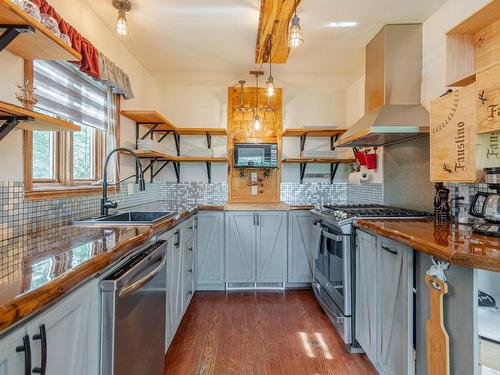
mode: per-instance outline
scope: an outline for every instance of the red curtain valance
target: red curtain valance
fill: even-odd
[[[69,36],[72,44],[72,48],[79,52],[82,56],[81,62],[74,62],[79,65],[81,71],[93,77],[98,79],[100,78],[99,63],[99,53],[92,43],[85,38],[72,26],[67,23],[46,0],[32,0],[40,9],[40,13],[51,15],[58,23],[60,32]]]

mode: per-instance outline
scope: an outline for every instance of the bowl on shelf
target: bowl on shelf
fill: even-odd
[[[63,34],[61,33],[59,37],[60,37],[60,39],[64,41],[64,43],[71,47],[72,47],[72,43],[70,38],[67,34]]]
[[[41,14],[41,21],[42,25],[43,25],[58,37],[60,37],[60,32],[58,24],[56,20],[56,19],[49,15],[45,14]]]
[[[29,0],[23,0],[19,2],[19,3],[22,9],[38,22],[41,22],[41,16],[39,8],[36,4]]]

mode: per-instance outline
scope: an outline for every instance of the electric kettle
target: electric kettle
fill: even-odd
[[[479,192],[475,194],[475,195],[471,203],[469,213],[473,216],[485,219],[486,221],[496,223],[500,223],[500,193],[491,193]],[[484,200],[482,204],[479,209],[475,206],[478,206],[478,201],[480,197],[484,197]]]

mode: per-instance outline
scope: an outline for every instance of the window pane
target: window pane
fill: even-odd
[[[37,131],[33,131],[33,178],[39,178],[50,179],[54,178],[54,134],[51,132]]]
[[[73,178],[76,180],[86,179],[85,180],[93,179],[94,175],[93,170],[93,151],[94,147],[93,142],[93,128],[82,126],[81,131],[73,133]]]

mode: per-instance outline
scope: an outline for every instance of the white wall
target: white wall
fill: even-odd
[[[455,25],[467,18],[477,10],[489,2],[488,0],[449,0],[423,23],[423,61],[422,84],[422,103],[429,111],[430,107],[430,101],[446,91],[446,74],[445,70],[446,62],[445,54],[446,50],[446,44],[445,33]]]
[[[119,38],[108,28],[113,26],[114,20],[110,20],[110,25],[104,24],[90,8],[84,0],[52,0],[51,3],[57,11],[85,37],[127,73],[130,77],[136,97],[135,99],[122,101],[122,109],[148,109],[159,108],[161,101],[161,92],[160,87],[153,78],[126,48]],[[0,169],[0,180],[7,181],[23,181],[22,131],[16,129],[0,143],[0,159],[3,165]],[[3,51],[0,55],[0,79],[2,83],[0,87],[0,100],[16,103],[15,94],[15,87],[17,82],[23,82],[23,59]],[[135,134],[133,123],[122,117],[121,139],[126,143],[134,140]],[[122,175],[129,174],[133,169],[133,162],[128,158],[122,158]]]

